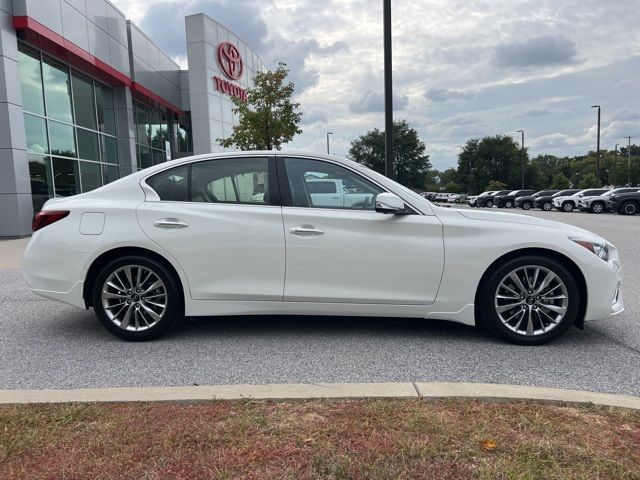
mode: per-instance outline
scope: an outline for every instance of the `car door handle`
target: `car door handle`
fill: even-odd
[[[300,225],[293,227],[289,230],[291,234],[301,237],[311,237],[323,235],[325,232],[321,228],[310,225]]]
[[[157,220],[153,222],[154,226],[158,228],[169,229],[179,229],[188,227],[187,223],[179,219],[175,218],[163,218]]]

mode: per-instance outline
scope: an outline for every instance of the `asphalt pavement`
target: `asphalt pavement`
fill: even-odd
[[[573,328],[559,340],[539,348],[508,345],[475,328],[439,321],[387,318],[299,317],[233,317],[201,319],[190,322],[158,341],[143,343],[130,343],[117,339],[103,329],[91,313],[38,297],[28,292],[19,268],[0,269],[0,389],[18,389],[177,386],[227,384],[400,382],[473,382],[515,384],[640,395],[640,261],[640,217],[535,211],[526,214],[567,222],[593,231],[612,241],[620,250],[625,275],[624,296],[626,311],[615,318],[588,323],[584,331]]]

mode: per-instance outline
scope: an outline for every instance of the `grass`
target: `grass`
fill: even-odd
[[[92,479],[185,479],[419,479],[640,479],[640,412],[594,407],[564,407],[517,403],[485,403],[458,401],[429,402],[413,400],[387,400],[278,402],[213,402],[197,404],[87,404],[1,406],[0,411],[0,479]]]

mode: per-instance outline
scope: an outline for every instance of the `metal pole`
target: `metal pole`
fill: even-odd
[[[326,137],[327,151],[327,155],[330,155],[330,151],[329,136],[333,134],[333,132],[327,132]]]
[[[601,185],[600,174],[600,137],[601,115],[601,109],[600,105],[594,105],[590,108],[597,108],[597,147],[596,170],[596,179],[600,182],[599,185]]]
[[[384,86],[385,108],[385,174],[389,179],[394,179],[393,134],[393,108],[392,85],[392,33],[391,10],[391,0],[383,0],[384,60]]]
[[[630,141],[632,137],[630,135],[628,138],[628,156],[627,154],[628,160],[628,186],[631,186],[630,167]]]
[[[525,160],[524,139],[524,132],[523,130],[519,130],[517,131],[521,133],[521,189],[525,190],[524,189],[525,181],[524,183],[525,171]]]

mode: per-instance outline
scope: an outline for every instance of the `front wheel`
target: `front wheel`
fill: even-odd
[[[105,328],[115,335],[126,340],[137,341],[151,340],[160,336],[178,323],[183,315],[181,292],[174,275],[162,264],[150,258],[135,255],[116,259],[105,266],[97,277],[93,293],[93,304],[96,315]]]
[[[604,212],[605,208],[603,204],[600,202],[595,202],[597,203],[592,203],[591,208],[591,212],[596,214],[600,214]]]
[[[488,208],[492,208],[493,206],[493,202],[490,200],[486,202],[485,206]]]
[[[551,202],[544,202],[542,206],[542,210],[545,211],[551,211],[553,207]]]
[[[562,210],[565,212],[572,212],[574,208],[574,204],[571,202],[566,202],[562,204]]]
[[[577,319],[581,299],[578,287],[571,272],[561,262],[535,255],[529,255],[508,261],[494,270],[483,284],[479,292],[479,313],[484,324],[494,334],[512,343],[524,345],[538,345],[546,343],[562,335]]]
[[[638,207],[636,203],[632,202],[625,202],[627,203],[623,203],[619,209],[619,213],[623,214],[624,215],[634,215],[638,213]]]
[[[531,203],[529,202],[523,202],[522,205],[522,209],[525,210],[530,210],[531,208]]]
[[[506,207],[504,208],[509,208],[509,209],[513,207],[513,203],[511,201],[507,201],[504,206]]]

